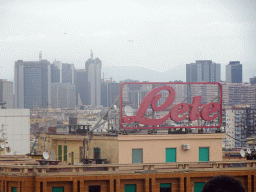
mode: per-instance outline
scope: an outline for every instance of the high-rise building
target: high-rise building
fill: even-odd
[[[54,83],[62,83],[62,63],[61,61],[57,61],[55,60],[53,64],[51,66],[51,82]]]
[[[230,61],[228,65],[226,65],[226,82],[229,83],[242,83],[242,64],[240,64],[240,61]]]
[[[112,81],[112,77],[110,80],[106,80],[102,82],[101,89],[101,103],[103,106],[104,107],[110,107],[120,96],[120,83],[114,82]]]
[[[255,127],[256,119],[255,115],[256,113],[256,109],[246,106],[240,105],[242,106],[238,106],[226,108],[222,109],[225,113],[225,118],[224,116],[225,124],[225,131],[227,135],[225,142],[226,148],[231,148],[238,147],[236,148],[246,147],[247,143],[247,142],[246,138],[250,137],[256,133],[256,125]]]
[[[76,69],[75,72],[75,76],[76,94],[76,105],[89,105],[88,94],[88,86],[87,71],[84,69]]]
[[[223,92],[222,97],[223,105],[228,105],[232,106],[237,105],[248,105],[253,108],[255,108],[256,106],[256,85],[252,85],[248,83],[224,83],[224,82],[220,84],[222,84],[222,88]]]
[[[5,79],[0,79],[0,102],[6,102],[5,106],[4,107],[8,109],[10,109],[14,108],[13,101],[13,82],[8,81]]]
[[[87,72],[88,76],[87,75],[88,81],[88,87],[89,95],[90,105],[94,106],[98,106],[101,105],[101,66],[102,68],[101,60],[97,58],[93,59],[93,54],[91,50],[90,60],[89,58],[85,63],[85,68]]]
[[[50,62],[46,60],[34,61],[27,61],[19,60],[15,62],[15,72],[14,76],[15,92],[15,107],[21,109],[26,108],[30,109],[36,107],[42,108],[46,108],[51,106],[51,85],[50,87],[51,79],[51,67]]]
[[[251,85],[255,85],[256,83],[256,76],[252,77],[254,78],[250,78],[250,83]]]
[[[187,64],[186,67],[186,82],[220,82],[221,67],[220,64],[213,63],[212,60],[196,60],[196,63]]]
[[[54,108],[65,108],[74,109],[76,105],[76,88],[74,84],[68,83],[52,83],[51,86],[51,103],[52,103],[51,107]]]
[[[62,82],[60,83],[69,83],[74,84],[74,79],[75,71],[74,64],[70,64],[64,63],[62,65]]]

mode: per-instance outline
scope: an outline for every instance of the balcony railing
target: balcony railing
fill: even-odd
[[[207,162],[187,162],[165,163],[157,163],[151,164],[147,163],[143,164],[106,164],[84,165],[49,165],[45,166],[39,165],[34,166],[32,165],[0,165],[0,175],[27,176],[42,176],[81,175],[121,174],[142,173],[152,173],[157,172],[161,173],[168,172],[179,172],[191,170],[196,172],[199,171],[220,171],[249,170],[256,169],[256,160],[237,160],[235,161],[229,161]]]

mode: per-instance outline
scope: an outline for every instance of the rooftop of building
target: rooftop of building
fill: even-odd
[[[210,162],[190,162],[168,163],[154,163],[150,164],[146,163],[140,164],[102,164],[80,165],[25,165],[15,164],[17,165],[0,164],[0,175],[25,176],[57,176],[67,176],[76,175],[74,176],[83,175],[96,175],[129,174],[155,173],[167,173],[188,172],[223,171],[228,172],[245,170],[251,170],[255,169],[256,165],[256,160],[247,161],[249,160],[224,160],[226,161]]]

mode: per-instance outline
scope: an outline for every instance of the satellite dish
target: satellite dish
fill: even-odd
[[[47,152],[43,152],[43,157],[45,160],[49,159],[49,154]]]
[[[5,148],[5,147],[4,143],[1,143],[1,148]]]
[[[119,110],[117,106],[115,105],[114,104],[113,108],[116,113],[120,111]]]
[[[242,148],[240,151],[240,155],[243,157],[245,157],[245,152]]]
[[[247,148],[247,153],[250,154],[251,154],[251,152],[250,148]]]
[[[124,107],[124,111],[127,116],[133,116],[134,115],[133,108],[131,106],[127,105]]]

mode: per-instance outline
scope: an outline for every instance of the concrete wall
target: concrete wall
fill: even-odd
[[[176,162],[195,162],[199,161],[199,147],[209,147],[209,161],[222,161],[222,140],[225,136],[225,134],[184,134],[176,135],[178,134],[174,135],[118,135],[119,149],[119,163],[121,164],[132,163],[132,149],[143,149],[143,163],[162,163],[166,162],[166,156],[165,154],[166,148],[176,148]],[[183,144],[190,144],[190,150],[183,150],[182,147]]]
[[[7,143],[6,146],[10,146],[11,150],[11,152],[5,154],[10,155],[16,154],[19,155],[24,155],[30,152],[30,110],[28,109],[0,109],[0,135],[1,139],[5,139]]]
[[[10,192],[12,187],[16,187],[18,192],[51,192],[53,187],[63,187],[65,192],[88,192],[90,186],[96,185],[100,185],[101,191],[112,192],[125,192],[125,185],[132,184],[136,184],[136,192],[160,192],[160,183],[171,183],[171,192],[190,192],[195,191],[194,186],[196,182],[208,182],[212,177],[220,175],[230,175],[240,180],[247,191],[256,191],[256,181],[254,177],[255,173],[255,170],[241,170],[239,171],[209,171],[184,173],[157,173],[131,174],[133,173],[125,174],[118,174],[114,173],[107,175],[99,174],[75,176],[76,175],[64,176],[60,175],[39,177],[37,176],[12,176],[0,175],[0,191]]]
[[[72,162],[71,156],[70,152],[74,152],[74,162],[77,163],[81,163],[80,158],[81,158],[80,154],[80,150],[83,146],[83,139],[87,136],[77,135],[59,135],[41,134],[38,140],[38,154],[42,154],[46,150],[50,155],[52,158],[52,151],[53,149],[56,156],[56,160],[58,160],[58,145],[62,145],[62,164],[68,164]],[[89,147],[88,156],[89,160],[94,158],[94,148],[98,147],[99,148],[101,149],[101,159],[106,159],[111,163],[118,163],[118,144],[117,137],[105,136],[93,136],[90,142]],[[64,146],[67,146],[67,162],[64,162]],[[44,142],[44,138],[46,138],[45,140]]]
[[[101,149],[101,159],[106,159],[110,162],[108,163],[118,163],[119,158],[118,149],[118,142],[117,137],[105,136],[93,136],[89,146],[89,158],[94,158],[94,148],[98,147],[99,148]]]

